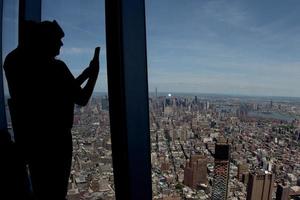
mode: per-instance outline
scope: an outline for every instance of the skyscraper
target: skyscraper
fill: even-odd
[[[212,200],[227,200],[228,186],[229,174],[229,170],[230,162],[229,164],[230,152],[230,146],[224,138],[217,140],[217,142],[215,148],[215,161],[213,181],[212,190]]]
[[[104,96],[103,98],[102,96],[101,103],[102,110],[104,110],[108,111],[109,109],[109,101],[107,96]]]
[[[242,182],[243,180],[243,175],[247,175],[248,173],[248,168],[247,164],[243,163],[240,163],[238,166],[238,173],[237,177],[238,175],[238,180]]]
[[[188,161],[184,170],[184,184],[192,188],[196,189],[198,185],[203,184],[207,184],[207,160],[206,156],[202,155],[192,155],[189,162]]]
[[[257,172],[252,172],[249,177],[249,180],[247,190],[247,200],[258,200],[256,199],[263,200],[271,200],[272,198],[272,196],[274,181],[275,176],[271,173],[267,171],[255,171]]]
[[[289,186],[281,184],[278,184],[276,194],[276,200],[288,200],[289,198],[289,190],[290,190]]]

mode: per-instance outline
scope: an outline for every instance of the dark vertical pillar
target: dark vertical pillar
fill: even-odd
[[[42,4],[42,0],[19,0],[19,43],[22,37],[23,30],[26,28],[23,22],[26,20],[29,20],[39,22],[41,21],[41,14]]]
[[[42,1],[40,0],[19,0],[19,20],[28,20],[37,21],[37,22],[41,21],[41,11]]]
[[[111,129],[113,162],[115,183],[116,196],[117,200],[123,199],[134,200],[152,200],[150,144],[149,123],[148,92],[147,69],[146,42],[145,15],[145,4],[144,0],[106,0],[106,7],[107,66]]]

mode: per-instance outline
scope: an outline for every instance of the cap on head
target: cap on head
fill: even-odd
[[[64,33],[62,29],[56,21],[56,20],[51,21],[53,22],[49,21],[44,21],[40,23],[41,29],[41,34],[47,38],[60,38],[64,37]]]

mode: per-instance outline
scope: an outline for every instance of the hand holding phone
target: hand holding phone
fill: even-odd
[[[99,61],[100,47],[96,47],[94,51],[94,55],[93,60],[98,59]]]
[[[96,47],[94,51],[94,55],[92,60],[91,61],[89,67],[94,71],[95,69],[97,74],[99,71],[99,59],[100,51],[100,47]]]

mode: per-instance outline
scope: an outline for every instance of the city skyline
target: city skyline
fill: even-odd
[[[297,15],[300,9],[300,3],[295,0],[284,1],[233,1],[228,3],[224,0],[200,1],[192,0],[184,3],[178,0],[153,1],[146,0],[146,16],[148,55],[148,69],[149,91],[154,91],[157,86],[160,91],[172,92],[203,93],[260,96],[283,96],[300,97],[300,90],[298,90],[298,80],[300,76],[300,42],[299,36],[300,30]],[[62,26],[66,34],[63,40],[64,44],[59,57],[66,62],[75,76],[89,63],[95,46],[101,46],[101,67],[99,80],[96,87],[96,91],[101,92],[107,91],[104,0],[98,1],[92,0],[87,3],[80,0],[75,1],[43,0],[42,20],[51,20],[56,19]],[[4,56],[17,45],[17,0],[4,1],[4,23],[3,44]],[[64,10],[67,4],[68,9]]]
[[[77,81],[84,86],[80,78],[91,77],[82,93],[73,80],[70,84],[64,84],[63,76],[56,77],[56,69],[51,69],[46,57],[36,58],[31,47],[26,54],[31,58],[28,63],[34,63],[33,67],[21,63],[12,61],[4,64],[7,76],[11,65],[18,64],[18,70],[23,67],[17,76],[18,80],[10,85],[11,99],[5,84],[4,97],[1,101],[5,149],[8,146],[7,156],[15,159],[4,159],[5,172],[16,171],[15,176],[23,182],[13,178],[3,183],[11,187],[2,196],[26,196],[36,198],[57,194],[55,187],[64,182],[65,188],[61,196],[71,200],[91,200],[98,199],[113,200],[121,198],[163,200],[273,200],[300,199],[300,92],[298,86],[300,71],[300,40],[297,36],[300,31],[300,23],[297,19],[300,5],[296,0],[281,1],[277,0],[200,0],[181,1],[177,0],[145,0],[148,68],[145,68],[146,62],[127,62],[141,59],[137,56],[133,57],[135,49],[131,48],[120,49],[118,56],[107,61],[120,58],[120,70],[109,69],[110,76],[120,76],[108,93],[107,82],[105,15],[105,0],[41,0],[41,20],[56,20],[65,32],[64,44],[57,58],[65,62],[76,78],[89,63],[97,46],[101,46],[100,63],[101,67],[99,79],[93,92],[96,77],[88,73],[98,72],[97,60]],[[16,47],[18,38],[18,0],[4,0],[3,58]],[[138,45],[127,32],[140,30],[141,26],[125,19],[143,13],[143,1],[121,1],[114,2],[120,5],[121,10],[116,10],[125,29],[108,29],[122,33],[117,43],[128,47],[127,39]],[[57,161],[64,160],[63,154],[68,155],[63,181],[50,175],[58,174]],[[137,66],[143,67],[148,76],[136,77],[129,74],[139,70]],[[33,13],[24,0],[25,17]],[[39,63],[48,63],[44,71],[36,68]],[[46,152],[37,158],[32,150]],[[32,92],[25,92],[34,85],[41,86]],[[108,11],[115,11],[114,3],[110,2]],[[14,95],[13,91],[23,94],[25,88],[24,98]],[[47,77],[47,69],[53,71],[52,76]],[[118,20],[109,22],[108,25],[118,24]],[[39,179],[46,183],[37,187]],[[31,134],[22,134],[35,127]],[[69,140],[68,146],[64,145],[65,138]],[[38,171],[45,175],[37,178]],[[39,71],[46,75],[40,78]],[[45,163],[49,167],[38,167]],[[122,70],[122,60],[126,66]],[[48,51],[43,48],[37,50]]]

